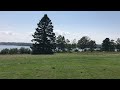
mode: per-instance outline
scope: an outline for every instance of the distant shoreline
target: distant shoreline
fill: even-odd
[[[32,46],[32,43],[19,42],[0,42],[0,45],[6,45],[19,46]],[[97,44],[97,48],[101,48],[103,46],[101,44]]]
[[[0,45],[1,47],[2,45],[5,46],[30,46],[28,45],[11,45],[7,44],[9,45],[1,44]]]
[[[31,46],[32,44],[33,43],[29,43],[17,42],[0,42],[0,45],[7,45],[20,46]]]

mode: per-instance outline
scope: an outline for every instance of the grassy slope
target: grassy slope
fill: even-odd
[[[120,79],[120,54],[106,53],[91,53],[93,54],[88,53],[84,53],[80,54],[80,53],[78,54],[64,54],[46,55],[0,55],[0,78],[4,78],[17,79],[15,78],[22,79],[38,79],[36,78],[43,79],[83,79],[116,79],[116,78]]]

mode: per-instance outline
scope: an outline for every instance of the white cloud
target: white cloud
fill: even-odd
[[[89,36],[92,40],[95,40],[97,44],[101,44],[104,39],[108,37],[109,38],[114,40],[118,40],[116,39],[119,38],[120,34],[115,32],[110,33],[109,31],[109,33],[105,32],[99,32],[101,31],[95,32],[80,32],[82,33],[78,32],[71,32],[60,30],[54,30],[54,31],[56,35],[56,36],[61,35],[65,36],[65,38],[70,40],[72,43],[73,39],[76,39],[77,42],[81,37],[85,36]],[[32,34],[35,32],[22,32],[8,31],[0,31],[0,42],[31,42],[32,38],[33,40]]]
[[[23,33],[21,32],[17,32],[13,31],[15,32],[11,31],[0,31],[0,42],[31,42],[32,38],[33,40],[32,34],[35,32],[23,32]],[[76,34],[72,34],[69,32],[67,32],[59,30],[54,30],[54,31],[56,35],[56,36],[61,35],[65,36],[66,39],[73,40],[75,37],[76,36],[77,38]]]
[[[9,31],[0,31],[0,42],[31,42],[32,37],[31,32],[27,32],[21,33]]]

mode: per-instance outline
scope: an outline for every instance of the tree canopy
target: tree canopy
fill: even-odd
[[[65,43],[66,45],[65,37],[61,35],[60,35],[56,38],[56,42],[57,50],[58,52],[65,51]]]
[[[79,39],[77,44],[78,48],[83,49],[88,48],[89,44],[90,38],[86,36],[83,36],[80,40]]]
[[[110,40],[109,38],[105,38],[107,39],[103,40],[102,46],[102,50],[105,51],[114,51],[115,49],[115,45],[114,40]]]

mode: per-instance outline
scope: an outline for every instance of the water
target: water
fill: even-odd
[[[3,49],[7,48],[8,49],[16,48],[19,49],[22,47],[31,49],[30,48],[30,46],[20,46],[8,45],[0,45],[0,51]]]

